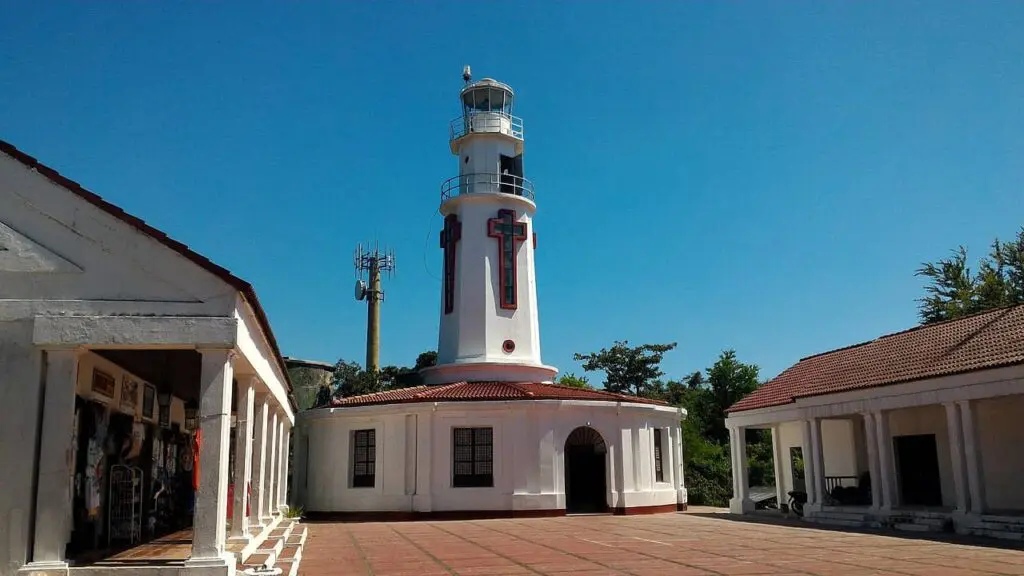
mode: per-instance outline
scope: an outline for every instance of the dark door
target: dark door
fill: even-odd
[[[523,174],[522,155],[518,155],[513,157],[500,155],[500,164],[499,169],[501,181],[501,192],[511,194],[522,195],[522,178]]]
[[[596,431],[587,427],[576,428],[567,441],[565,448],[565,465],[566,509],[567,513],[598,513],[607,511],[605,458],[606,452],[604,441]]]
[[[942,505],[942,498],[936,438],[934,434],[898,436],[893,438],[898,479],[900,486],[901,504],[905,506],[928,506],[937,507]]]

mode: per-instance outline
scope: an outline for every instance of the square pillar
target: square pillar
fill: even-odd
[[[236,454],[234,464],[233,511],[230,535],[231,540],[249,542],[247,507],[250,503],[249,491],[251,482],[252,466],[254,411],[256,377],[250,376],[239,382],[235,432],[235,446]]]
[[[282,513],[288,509],[288,476],[290,461],[290,449],[291,427],[282,422],[283,434],[281,457],[281,470],[279,484],[279,502]]]
[[[749,491],[747,473],[747,467],[748,461],[746,451],[745,428],[739,427],[731,429],[732,438],[731,447],[734,462],[733,473],[733,478],[736,489],[734,496],[730,501],[730,512],[737,514],[743,514],[753,511],[754,507],[753,503],[749,498]]]
[[[267,433],[269,452],[266,468],[267,476],[265,477],[264,494],[264,525],[269,524],[274,515],[278,513],[274,497],[276,486],[277,431],[278,425],[278,415],[276,409],[271,408]]]
[[[964,454],[963,428],[960,407],[954,402],[948,402],[944,404],[947,420],[947,429],[956,498],[956,506],[955,513],[964,514],[968,513],[968,502],[969,488],[967,484],[967,477],[966,462]]]
[[[253,472],[250,514],[250,525],[266,526],[265,520],[269,515],[266,506],[266,487],[268,479],[268,429],[269,407],[266,394],[262,393],[256,401],[253,435],[253,441],[252,468]]]
[[[812,505],[817,502],[818,496],[815,490],[814,475],[814,471],[815,454],[812,448],[812,424],[811,420],[804,420],[802,423],[802,443],[803,471],[804,475],[805,489],[807,496],[807,505]]]
[[[814,487],[814,492],[816,496],[816,500],[814,503],[819,510],[828,500],[828,495],[825,488],[825,483],[824,479],[825,473],[823,449],[823,444],[821,436],[821,418],[815,418],[810,420],[811,444],[811,450],[813,454],[813,463],[811,481]]]
[[[882,491],[881,495],[882,499],[881,508],[888,510],[898,505],[898,498],[891,439],[888,412],[878,410],[874,415],[876,434],[877,453],[879,462],[879,479],[878,486]]]
[[[78,352],[74,350],[48,350],[43,352],[44,388],[42,392],[43,411],[38,460],[39,464],[33,546],[31,561],[19,569],[23,573],[44,573],[51,571],[66,573],[68,566],[65,556],[65,547],[70,535],[71,473],[73,464],[70,460],[78,366]]]
[[[962,422],[962,428],[964,448],[964,453],[970,498],[969,507],[970,512],[974,514],[984,514],[987,509],[985,493],[984,478],[981,460],[980,448],[977,437],[977,422],[974,414],[972,401],[958,401]]]
[[[872,501],[871,508],[878,511],[882,505],[882,499],[883,483],[880,476],[880,466],[876,433],[875,414],[868,412],[862,414],[865,436],[865,446],[867,454],[869,475],[871,482],[871,493]]]
[[[186,568],[218,568],[233,569],[235,561],[233,554],[226,552],[227,479],[229,475],[229,453],[231,425],[231,404],[233,384],[232,350],[200,350],[202,361],[198,420],[200,437],[199,478],[199,487],[195,497],[192,551],[190,559],[186,561]]]
[[[275,486],[273,494],[273,509],[279,514],[281,514],[282,494],[281,489],[283,484],[282,480],[283,464],[286,458],[287,447],[284,443],[284,430],[286,418],[283,413],[279,415],[277,433],[277,451],[275,465]]]
[[[784,484],[784,457],[781,439],[780,427],[779,423],[771,426],[771,434],[773,453],[774,472],[777,496],[777,504],[781,511],[782,505],[787,505],[788,501],[786,488]]]
[[[673,427],[675,439],[674,445],[675,451],[675,460],[674,462],[676,474],[675,479],[675,485],[677,493],[677,510],[685,510],[688,503],[688,496],[685,484],[685,475],[684,456],[682,432],[682,427],[681,423]]]

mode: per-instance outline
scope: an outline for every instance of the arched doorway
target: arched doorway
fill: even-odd
[[[604,440],[596,430],[587,426],[582,426],[575,429],[566,440],[564,455],[565,463],[565,477],[566,509],[567,513],[591,513],[606,512],[608,508],[607,501],[606,460],[607,448]]]

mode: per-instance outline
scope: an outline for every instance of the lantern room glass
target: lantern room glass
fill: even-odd
[[[478,113],[500,113],[507,116],[512,114],[513,95],[508,91],[499,87],[487,86],[480,86],[467,91],[462,96],[465,117],[468,117]]]

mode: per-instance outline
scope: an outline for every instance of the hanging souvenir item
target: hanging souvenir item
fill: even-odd
[[[145,436],[145,425],[140,421],[135,421],[132,426],[130,442],[131,442],[126,458],[132,460],[136,458],[140,455]]]
[[[85,497],[87,513],[90,519],[95,519],[99,517],[102,501],[102,490],[105,467],[105,452],[104,448],[107,437],[107,425],[104,410],[98,406],[93,411],[93,417],[95,424],[94,434],[89,440],[87,448],[87,459],[85,485]]]

